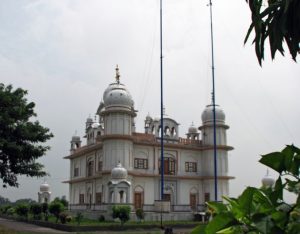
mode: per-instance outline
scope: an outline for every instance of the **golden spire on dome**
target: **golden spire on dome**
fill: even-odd
[[[116,72],[116,76],[115,79],[116,77],[116,81],[119,85],[120,81],[120,75],[118,65],[116,65],[116,70],[115,68]]]

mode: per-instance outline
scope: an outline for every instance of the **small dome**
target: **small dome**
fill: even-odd
[[[207,105],[202,114],[202,120],[203,124],[211,122],[212,124],[213,122],[213,105],[211,104],[209,105]],[[221,108],[220,109],[219,105],[215,105],[215,111],[216,123],[224,123],[225,121],[225,114]]]
[[[188,133],[192,134],[197,133],[198,133],[198,131],[197,127],[195,127],[193,123],[192,123],[188,130]]]
[[[93,123],[93,119],[90,117],[88,117],[86,121],[86,123]]]
[[[50,188],[49,184],[46,182],[45,182],[41,184],[40,187],[40,192],[49,192]]]
[[[73,142],[80,141],[80,136],[78,136],[74,135],[73,137],[72,135],[72,140]]]
[[[100,123],[96,122],[95,121],[92,125],[93,130],[94,129],[97,129],[100,125]]]
[[[128,178],[127,177],[127,170],[123,167],[122,166],[120,162],[119,162],[116,167],[112,169],[111,174],[111,178],[116,180],[120,180]]]
[[[263,187],[267,187],[265,188],[271,187],[273,186],[275,182],[274,178],[273,178],[270,176],[268,170],[267,173],[262,179],[262,183]]]
[[[148,113],[146,117],[147,122],[148,121],[151,121],[152,119],[152,118],[149,113]]]

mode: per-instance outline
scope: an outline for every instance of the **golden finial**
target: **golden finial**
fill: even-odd
[[[116,80],[116,81],[119,85],[120,81],[120,77],[118,65],[116,65],[116,70],[115,68],[116,72],[116,78],[115,76]]]

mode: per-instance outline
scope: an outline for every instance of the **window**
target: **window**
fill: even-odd
[[[74,177],[80,176],[79,175],[79,168],[74,168]]]
[[[96,204],[101,204],[102,202],[102,194],[103,193],[99,192],[97,193],[96,194]]]
[[[139,169],[148,169],[148,159],[135,158],[134,161],[134,168]]]
[[[89,161],[88,164],[87,176],[92,176],[93,174],[94,165],[93,161]]]
[[[84,204],[84,194],[79,194],[79,204]]]
[[[164,174],[169,175],[175,175],[175,160],[172,158],[167,157],[167,158],[164,159]],[[159,166],[160,168],[160,160],[159,162]],[[159,168],[160,173],[161,171],[161,169]]]
[[[102,171],[103,169],[103,163],[104,162],[100,161],[98,163],[98,171]]]
[[[197,172],[197,163],[195,162],[185,162],[185,171],[188,172]]]
[[[205,193],[204,196],[204,201],[206,202],[210,201],[210,193]]]

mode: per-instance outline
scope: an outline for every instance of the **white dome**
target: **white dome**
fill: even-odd
[[[192,125],[190,127],[189,126],[188,133],[193,134],[194,133],[198,133],[198,131],[197,126],[196,128],[192,122]]]
[[[49,184],[46,182],[45,182],[41,184],[40,187],[40,192],[49,192],[50,188]]]
[[[265,188],[271,187],[273,186],[275,182],[274,178],[271,177],[268,172],[267,173],[262,179],[262,183],[263,187],[267,187]]]
[[[126,179],[127,177],[127,170],[123,167],[122,167],[121,163],[118,163],[116,167],[112,169],[111,174],[111,178],[117,180]]]
[[[97,128],[100,126],[100,123],[96,122],[92,124],[92,128],[96,129]]]
[[[211,122],[212,124],[213,122],[213,105],[211,104],[209,105],[207,105],[202,114],[202,120],[203,124]],[[219,105],[215,105],[215,111],[216,123],[224,123],[225,121],[225,114],[221,108],[220,109]]]
[[[73,142],[80,141],[80,136],[78,136],[74,135],[73,137],[72,135],[72,140]]]
[[[134,105],[131,95],[124,85],[120,83],[113,83],[109,85],[109,86],[105,91],[103,95],[104,105],[107,109],[107,107],[116,106],[121,106],[126,107],[131,109]]]

